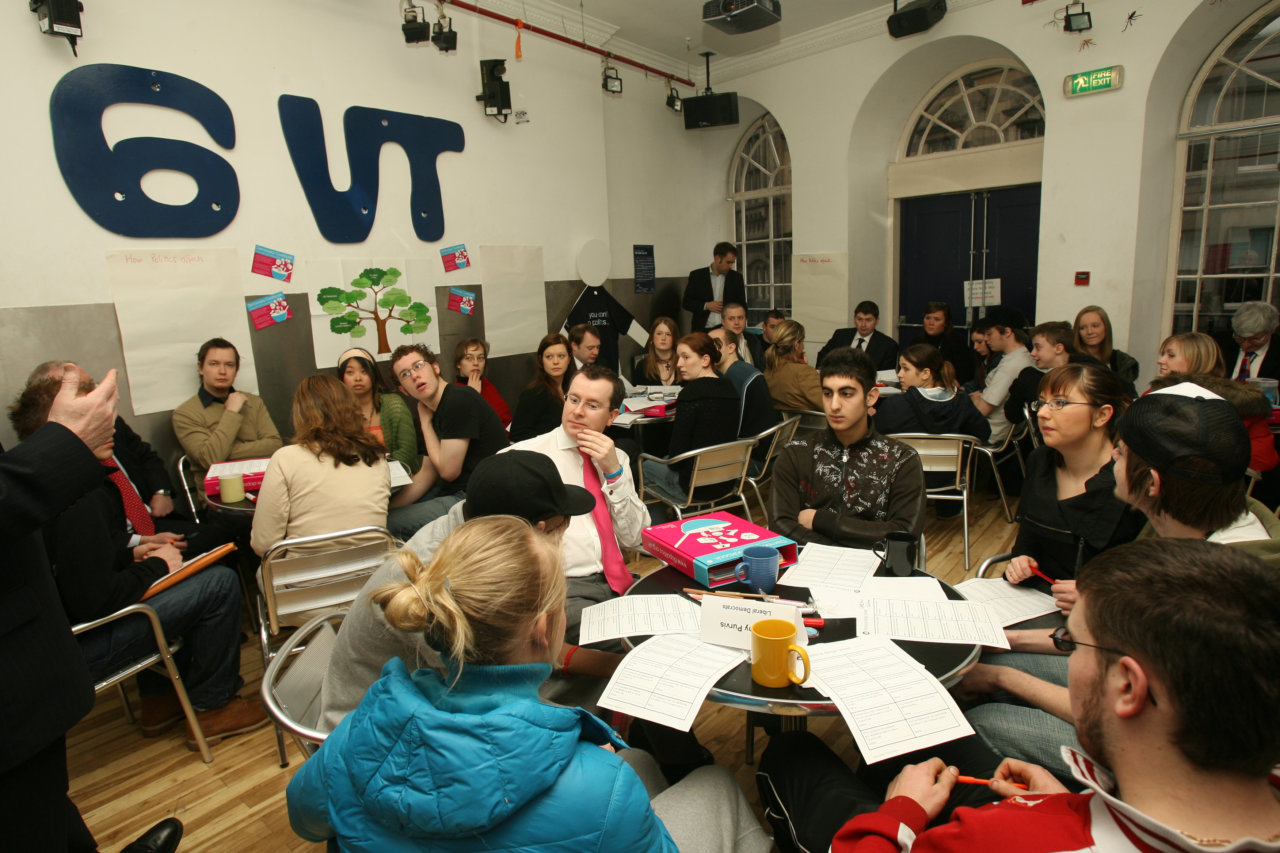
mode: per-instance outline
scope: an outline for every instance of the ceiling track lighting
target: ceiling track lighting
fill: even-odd
[[[407,4],[407,0],[402,0],[402,13],[403,17],[402,30],[406,44],[411,44],[429,41],[442,52],[457,50],[457,33],[453,31],[451,18],[444,14],[443,4],[437,0],[438,19],[434,25],[428,22],[425,10],[422,6]]]

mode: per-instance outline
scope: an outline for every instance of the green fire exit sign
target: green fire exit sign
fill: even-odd
[[[1069,75],[1064,78],[1064,96],[1072,97],[1106,91],[1113,91],[1121,88],[1123,81],[1123,66],[1117,65],[1108,67]]]

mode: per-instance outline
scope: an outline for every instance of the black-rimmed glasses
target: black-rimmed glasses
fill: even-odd
[[[1028,405],[1033,413],[1037,413],[1046,406],[1055,412],[1060,412],[1066,407],[1070,405],[1081,405],[1092,406],[1092,403],[1075,401],[1070,401],[1058,398],[1051,400],[1035,400]]]
[[[1059,651],[1069,653],[1073,652],[1079,647],[1088,647],[1125,657],[1128,653],[1115,649],[1082,642],[1072,638],[1067,627],[1063,626],[1054,630],[1050,636],[1054,646]],[[1157,705],[1155,696],[1148,687],[1148,695],[1153,706]]]

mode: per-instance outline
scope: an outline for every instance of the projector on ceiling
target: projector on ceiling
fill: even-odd
[[[729,34],[736,34],[754,31],[778,23],[781,17],[781,7],[780,0],[706,0],[703,9],[703,22]]]

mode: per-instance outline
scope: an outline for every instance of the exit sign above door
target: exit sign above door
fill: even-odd
[[[1112,91],[1120,89],[1123,83],[1123,66],[1116,65],[1109,67],[1068,75],[1064,78],[1063,91],[1065,96],[1072,97],[1106,91]]]

